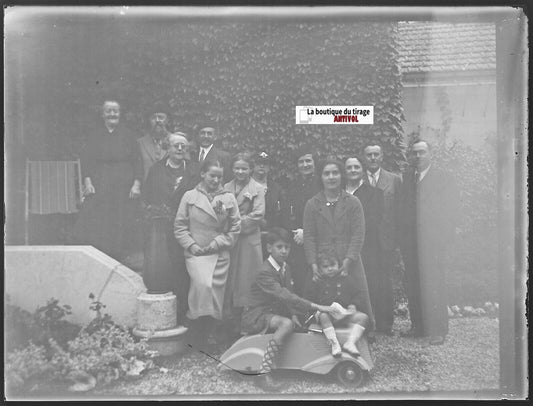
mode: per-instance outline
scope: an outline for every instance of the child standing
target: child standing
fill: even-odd
[[[360,355],[356,345],[357,341],[361,338],[369,322],[368,316],[364,313],[357,310],[361,299],[360,289],[351,276],[343,273],[339,267],[339,262],[333,249],[318,252],[318,262],[321,278],[315,281],[309,278],[304,293],[304,297],[323,305],[329,305],[338,311],[326,313],[318,311],[316,317],[320,324],[326,337],[330,344],[333,356],[339,357],[343,350],[354,356]],[[351,326],[349,337],[341,348],[335,332],[334,326]]]
[[[258,384],[265,389],[277,389],[269,373],[285,340],[293,331],[295,326],[301,326],[295,314],[298,310],[302,312],[319,310],[322,314],[327,314],[333,310],[331,307],[319,305],[302,298],[291,292],[291,278],[286,262],[290,249],[291,237],[288,231],[282,228],[275,227],[266,235],[267,251],[269,255],[252,285],[247,306],[245,306],[242,316],[242,331],[248,334],[262,334],[272,331],[273,335],[267,346],[262,362]]]

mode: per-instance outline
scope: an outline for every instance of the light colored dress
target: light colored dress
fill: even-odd
[[[226,300],[227,305],[231,307],[244,307],[247,303],[249,292],[252,284],[262,267],[263,263],[260,226],[265,214],[265,191],[264,187],[252,178],[235,197],[238,205],[241,218],[241,232],[238,240],[231,252],[230,274],[229,278],[227,295],[231,295]],[[235,196],[236,189],[235,181],[232,180],[224,186],[225,190],[230,192]]]
[[[191,280],[188,298],[189,309],[186,316],[190,319],[196,319],[201,316],[211,316],[217,319],[221,319],[230,260],[230,250],[234,245],[239,235],[241,228],[241,222],[237,202],[234,196],[221,188],[210,195],[200,183],[196,188],[186,192],[181,201],[176,217],[174,227],[175,237],[184,249],[186,265]],[[194,256],[188,249],[196,242],[201,248],[206,246],[215,240],[219,248],[218,252],[210,255]]]

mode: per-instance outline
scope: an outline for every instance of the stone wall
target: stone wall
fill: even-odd
[[[91,301],[88,294],[93,293],[97,299],[106,305],[104,312],[110,314],[115,321],[128,327],[135,327],[137,309],[136,298],[146,290],[141,276],[105,254],[91,246],[6,246],[4,263],[5,292],[10,298],[10,302],[32,312],[38,307],[45,304],[52,297],[58,299],[60,304],[69,304],[72,308],[71,321],[85,325],[96,315],[89,308]]]

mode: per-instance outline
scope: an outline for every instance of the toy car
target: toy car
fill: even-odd
[[[279,355],[274,369],[283,369],[300,370],[324,375],[331,373],[335,374],[339,382],[350,388],[358,387],[364,382],[373,366],[373,362],[367,340],[364,336],[356,344],[362,356],[354,357],[344,351],[339,358],[333,357],[327,340],[318,326],[312,325],[302,332],[295,332],[288,338]],[[271,338],[272,334],[261,334],[241,337],[220,357],[219,370],[234,370],[246,375],[255,375],[259,371],[267,344]],[[342,346],[349,334],[349,329],[336,329],[338,339]]]

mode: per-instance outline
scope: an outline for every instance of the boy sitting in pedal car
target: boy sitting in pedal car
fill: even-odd
[[[274,227],[268,233],[266,238],[267,246],[267,251],[270,255],[264,263],[260,272],[251,287],[248,304],[244,309],[242,316],[241,327],[242,331],[247,334],[264,334],[273,330],[273,335],[267,346],[262,362],[257,384],[265,389],[275,390],[279,385],[274,384],[269,373],[282,346],[287,337],[293,332],[295,326],[301,326],[296,316],[297,312],[319,311],[324,315],[334,310],[329,306],[323,306],[302,298],[290,291],[290,272],[286,263],[290,248],[291,237],[288,231],[282,228]]]
[[[343,350],[354,356],[360,355],[356,345],[357,341],[361,338],[369,322],[369,317],[364,313],[357,310],[362,289],[356,285],[355,281],[350,275],[341,273],[338,260],[334,250],[323,250],[318,253],[317,260],[321,276],[317,281],[308,278],[304,293],[305,298],[322,305],[329,305],[335,311],[326,313],[319,310],[315,313],[315,317],[321,326],[326,337],[331,347],[332,355],[336,357],[340,356]],[[341,349],[334,327],[351,327],[349,336]]]

